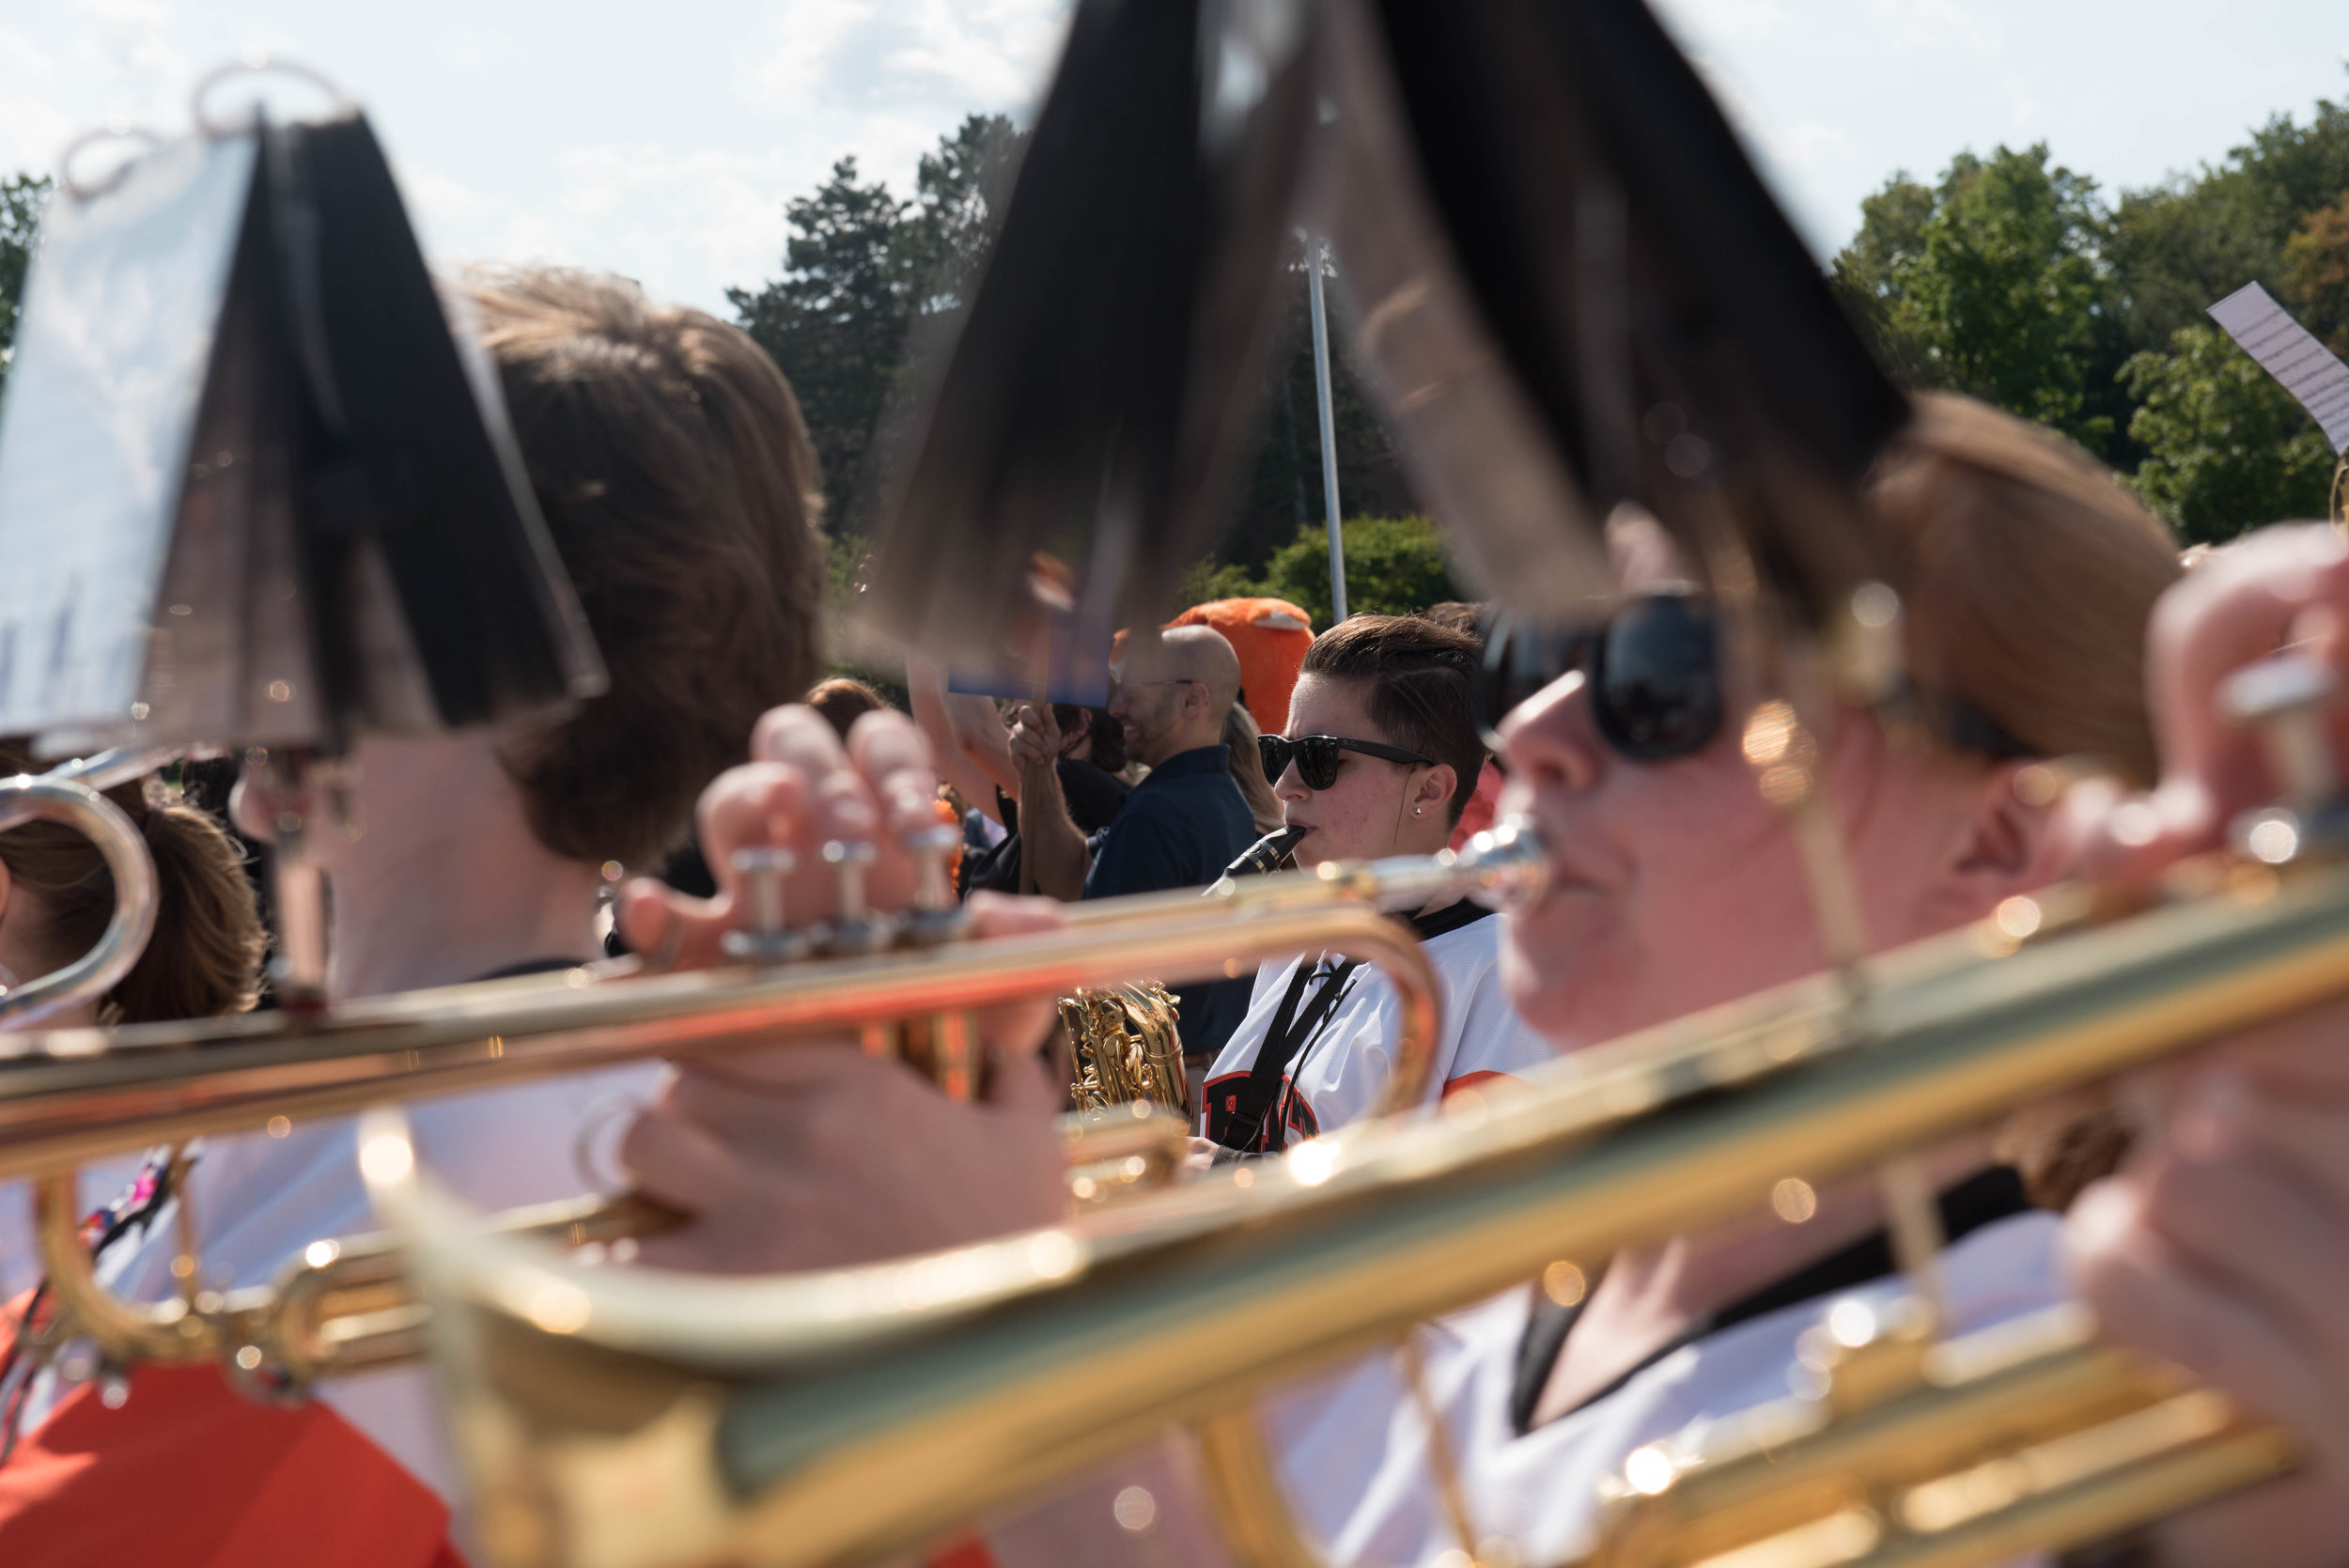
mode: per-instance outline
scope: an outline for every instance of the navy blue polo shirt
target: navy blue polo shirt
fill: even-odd
[[[1115,820],[1087,840],[1092,855],[1082,892],[1085,899],[1209,885],[1258,836],[1246,801],[1229,773],[1229,747],[1219,744],[1182,753],[1164,761],[1129,793]],[[1247,1012],[1253,976],[1246,979],[1189,986],[1181,994],[1179,1012],[1183,1049],[1190,1055],[1218,1052]]]

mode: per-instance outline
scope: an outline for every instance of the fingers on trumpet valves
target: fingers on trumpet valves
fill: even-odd
[[[911,867],[910,908],[902,911],[875,908],[868,881],[882,851],[870,839],[838,838],[824,841],[814,860],[832,877],[831,917],[795,928],[789,913],[800,906],[791,882],[803,858],[781,845],[746,846],[735,850],[727,861],[735,889],[736,927],[723,937],[724,953],[737,960],[762,963],[786,962],[814,955],[847,956],[880,952],[903,944],[928,946],[968,935],[971,924],[958,904],[947,871],[948,858],[960,837],[956,830],[926,813],[925,821],[899,838],[903,858]]]
[[[814,947],[809,934],[791,929],[786,919],[786,881],[799,858],[790,850],[775,845],[738,848],[730,858],[730,866],[738,880],[741,924],[724,935],[722,947],[730,957],[765,964],[804,957]]]
[[[2271,864],[2289,862],[2314,840],[2337,843],[2349,834],[2349,802],[2344,802],[2331,733],[2331,715],[2340,696],[2340,679],[2332,668],[2306,649],[2289,648],[2235,671],[2223,681],[2218,691],[2219,711],[2231,724],[2255,732],[2277,796],[2276,803],[2241,813],[2229,824],[2229,840],[2237,852]]]

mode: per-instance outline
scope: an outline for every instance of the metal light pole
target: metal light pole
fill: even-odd
[[[1323,274],[1326,243],[1307,237],[1308,272],[1330,570],[1333,625],[1348,618],[1346,584],[1340,504],[1334,440],[1334,411]]]

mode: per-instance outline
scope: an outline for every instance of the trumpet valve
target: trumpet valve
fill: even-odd
[[[736,850],[729,862],[739,877],[747,908],[748,925],[725,934],[722,945],[728,955],[740,960],[767,964],[786,962],[804,956],[812,946],[806,935],[787,928],[784,885],[797,860],[790,850],[778,846],[752,846]]]
[[[957,904],[947,873],[948,856],[961,837],[954,827],[941,823],[908,833],[903,844],[914,861],[916,879],[913,908],[908,924],[909,936],[918,945],[933,945],[960,937],[967,930],[967,916]]]
[[[2308,653],[2289,649],[2238,670],[2225,680],[2220,691],[2221,711],[2235,724],[2256,730],[2281,803],[2246,815],[2231,826],[2238,849],[2272,864],[2297,857],[2312,828],[2326,837],[2337,837],[2344,828],[2341,775],[2333,758],[2326,712],[2339,694],[2339,680],[2328,667]]]
[[[837,878],[837,905],[834,919],[821,928],[821,942],[827,952],[836,955],[854,955],[879,952],[891,944],[893,935],[888,922],[870,913],[864,895],[864,870],[878,859],[877,846],[868,841],[832,840],[822,846],[823,860],[834,868]]]

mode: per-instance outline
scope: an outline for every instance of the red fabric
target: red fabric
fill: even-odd
[[[1498,798],[1504,782],[1497,766],[1488,757],[1482,767],[1475,789],[1463,809],[1462,815],[1450,838],[1449,846],[1456,851],[1475,833],[1489,828],[1496,815]]]
[[[1447,1080],[1443,1086],[1440,1097],[1447,1097],[1461,1090],[1489,1086],[1525,1087],[1527,1081],[1510,1074],[1490,1070],[1479,1070]]]
[[[926,1568],[998,1568],[997,1560],[982,1537],[973,1533],[934,1548],[929,1555]]]
[[[329,1406],[315,1401],[292,1406],[259,1405],[236,1392],[214,1367],[142,1367],[132,1374],[128,1402],[110,1411],[87,1384],[72,1392],[0,1468],[0,1560],[12,1568],[89,1568],[101,1563],[169,1568],[465,1568],[447,1538],[448,1512],[439,1498]]]

